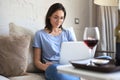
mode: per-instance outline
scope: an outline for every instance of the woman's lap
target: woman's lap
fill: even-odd
[[[80,78],[75,76],[70,75],[61,73],[58,73],[56,67],[60,65],[58,64],[53,64],[49,66],[45,72],[45,74],[46,80],[80,80]]]

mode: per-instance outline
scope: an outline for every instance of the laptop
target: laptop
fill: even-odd
[[[89,59],[91,55],[91,59],[92,57],[93,59],[95,52],[95,50],[96,48],[93,49],[93,53],[94,54],[90,55],[89,50],[89,49],[86,44],[82,41],[78,41],[80,42],[63,42],[61,46],[60,59],[60,64],[66,64],[71,63],[68,61],[74,60],[78,60]]]

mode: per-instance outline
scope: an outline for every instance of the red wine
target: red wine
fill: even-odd
[[[97,44],[98,40],[84,40],[85,44],[90,48],[93,49],[93,47]]]

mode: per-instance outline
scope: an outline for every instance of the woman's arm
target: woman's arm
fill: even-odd
[[[44,63],[41,62],[41,49],[39,48],[33,48],[34,50],[34,63],[37,68],[41,70],[45,71],[50,64],[53,64],[49,62],[44,64]]]

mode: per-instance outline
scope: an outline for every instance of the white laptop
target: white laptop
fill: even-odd
[[[63,42],[61,47],[60,58],[60,64],[68,64],[70,60],[81,60],[90,58],[90,56],[89,49],[83,41],[78,41],[80,42]],[[91,57],[92,59],[94,56],[96,47],[95,49],[94,47],[93,53]]]

